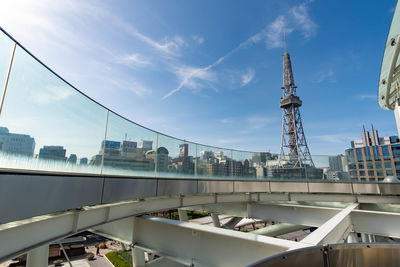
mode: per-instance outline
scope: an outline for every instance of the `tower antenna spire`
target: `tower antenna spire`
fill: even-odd
[[[284,44],[285,52],[287,52],[287,47],[286,32],[286,26],[284,23],[284,28],[283,32],[284,36]]]

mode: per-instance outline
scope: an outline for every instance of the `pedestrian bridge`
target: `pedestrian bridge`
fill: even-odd
[[[400,184],[374,181],[360,182],[347,180],[329,181],[323,179],[322,169],[306,166],[286,172],[278,168],[279,156],[272,153],[261,153],[213,147],[171,137],[141,126],[120,116],[86,96],[42,63],[0,28],[0,84],[4,84],[0,108],[0,241],[0,263],[28,252],[28,266],[47,266],[48,245],[86,229],[122,242],[131,246],[135,266],[241,266],[253,264],[257,266],[290,266],[294,260],[307,262],[308,266],[343,266],[350,261],[363,262],[365,266],[375,266],[379,263],[394,262],[399,258],[399,249],[395,241],[399,238]],[[233,230],[241,219],[249,217],[277,224],[249,233]],[[214,227],[187,222],[186,210],[197,210],[210,213],[214,220]],[[152,212],[179,209],[180,221],[151,216]],[[277,237],[304,229],[314,230],[299,241]],[[233,219],[221,227],[217,214],[231,215]],[[317,167],[326,167],[328,157],[314,156]],[[386,255],[386,257],[364,262],[366,255]],[[151,253],[159,258],[144,261],[144,253]],[[383,245],[375,244],[376,240],[387,243]]]

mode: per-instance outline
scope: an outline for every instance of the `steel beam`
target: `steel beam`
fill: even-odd
[[[319,227],[336,214],[342,210],[335,208],[318,207],[298,205],[288,205],[286,204],[278,205],[256,204],[250,203],[247,205],[248,209],[248,217],[254,218],[258,218],[267,221],[273,221],[284,222],[293,224]]]
[[[134,246],[138,246],[146,250],[188,265],[221,266],[244,266],[262,258],[291,249],[302,248],[308,246],[299,242],[284,240],[224,229],[190,223],[171,220],[155,217],[144,216],[140,218],[130,218],[104,225],[95,228],[95,232],[117,240],[124,240],[124,242],[134,242]],[[121,232],[127,232],[130,230],[121,230],[127,227],[133,231],[133,235],[125,234],[121,235]],[[134,235],[134,240],[130,237]]]
[[[353,224],[354,230],[356,232],[376,235],[389,237],[400,238],[400,224],[399,226],[400,218],[400,213],[386,212],[371,211],[361,210],[354,210],[351,214],[351,220]]]
[[[334,243],[343,242],[346,238],[349,232],[351,232],[351,222],[349,214],[358,207],[358,203],[350,205],[334,216],[316,230],[303,239],[301,242],[306,243],[312,245],[317,245],[322,243],[326,243],[330,244]]]
[[[250,233],[255,234],[261,235],[274,237],[275,236],[281,235],[292,232],[309,228],[309,226],[298,225],[294,224],[284,223],[278,223],[280,224],[270,225],[250,232]]]

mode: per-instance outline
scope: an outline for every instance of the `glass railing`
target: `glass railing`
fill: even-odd
[[[328,179],[333,181],[340,180],[349,180],[350,176],[345,170],[346,166],[332,163],[328,156],[313,156],[315,167],[307,165],[301,167],[283,168],[286,159],[274,153],[241,151],[198,144],[171,137],[143,127],[122,117],[89,98],[71,85],[38,60],[1,29],[0,34],[0,84],[4,84],[0,109],[0,168],[5,169],[30,170],[73,173],[81,173],[128,176],[178,178],[235,179],[282,179],[299,180],[308,179],[313,180]]]

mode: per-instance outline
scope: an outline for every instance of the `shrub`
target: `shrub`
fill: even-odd
[[[61,259],[56,259],[58,260],[54,260],[53,262],[55,266],[62,266],[63,260]]]
[[[118,255],[116,251],[114,251],[106,254],[106,256],[115,267],[132,267],[132,264],[126,261]]]
[[[93,253],[88,253],[90,254],[86,254],[88,255],[86,256],[88,260],[94,260],[95,256]]]

